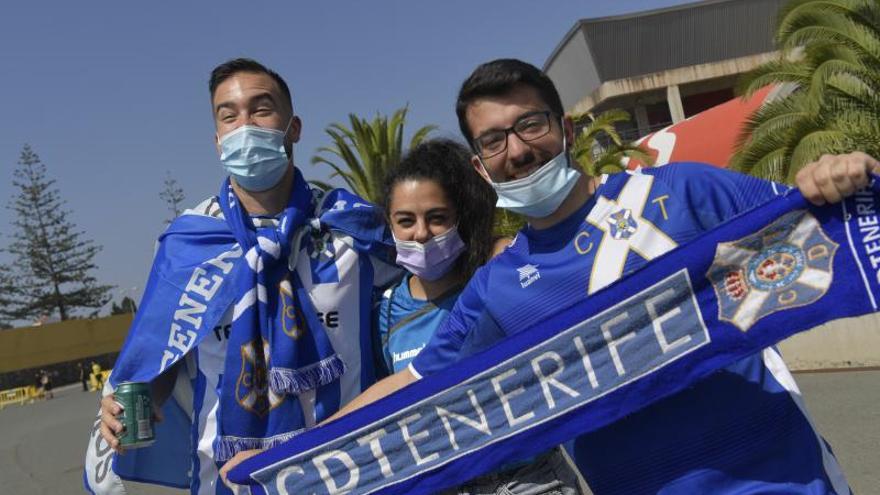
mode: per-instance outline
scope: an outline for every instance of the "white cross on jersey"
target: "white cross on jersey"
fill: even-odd
[[[653,182],[653,176],[633,174],[622,189],[616,201],[599,196],[595,205],[586,220],[604,232],[594,259],[589,285],[588,294],[592,294],[615,281],[621,277],[630,249],[646,260],[650,260],[667,252],[678,245],[672,239],[642,216]]]

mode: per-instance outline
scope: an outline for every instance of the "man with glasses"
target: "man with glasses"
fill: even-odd
[[[512,126],[505,129],[489,131],[474,140],[474,144],[479,151],[479,155],[483,158],[487,158],[498,155],[506,150],[509,133],[513,132],[523,141],[532,141],[545,135],[550,132],[550,111],[538,111],[527,113],[519,118]]]
[[[380,381],[337,413],[335,418],[376,400],[420,378],[436,373],[465,356],[543,321],[679,245],[786,190],[785,186],[705,165],[690,163],[672,164],[640,172],[589,178],[570,159],[567,146],[574,138],[573,122],[564,116],[560,98],[550,79],[532,64],[503,58],[482,65],[464,82],[456,107],[461,131],[474,150],[472,165],[498,192],[498,206],[523,214],[529,222],[507,249],[474,275],[445,323],[407,369]],[[813,428],[792,377],[776,350],[767,348],[617,422],[575,439],[571,447],[580,471],[596,494],[664,493],[669,494],[724,493],[850,493],[845,478],[830,449]],[[869,173],[880,171],[880,163],[861,153],[825,157],[805,167],[797,176],[798,189],[813,203],[837,202],[869,183]]]

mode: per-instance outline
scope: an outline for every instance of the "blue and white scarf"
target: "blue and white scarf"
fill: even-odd
[[[528,457],[587,432],[594,431],[681,390],[712,373],[789,336],[834,319],[876,312],[880,295],[880,185],[875,178],[871,187],[836,205],[810,206],[796,190],[781,196],[714,229],[529,330],[514,334],[491,348],[321,428],[317,428],[241,464],[229,474],[232,481],[249,485],[254,494],[305,493],[432,493],[493,470],[504,463]]]
[[[127,381],[149,382],[192,350],[216,325],[229,308],[233,307],[233,321],[228,343],[218,417],[218,439],[215,445],[215,459],[222,462],[241,450],[274,446],[301,432],[305,425],[300,403],[291,396],[315,389],[321,401],[321,387],[339,379],[347,367],[335,352],[295,268],[290,252],[299,253],[301,240],[308,234],[319,238],[322,231],[337,230],[351,236],[358,252],[385,255],[392,245],[378,209],[344,190],[330,191],[322,203],[333,206],[315,218],[315,197],[300,173],[296,170],[289,203],[275,219],[255,220],[248,216],[238,201],[227,178],[218,197],[224,219],[187,214],[175,220],[161,238],[142,303],[113,371],[112,385]]]

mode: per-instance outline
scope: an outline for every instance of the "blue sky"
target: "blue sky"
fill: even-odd
[[[516,57],[541,66],[576,20],[658,8],[687,2],[680,0],[608,0],[549,2],[518,0],[489,0],[268,2],[107,2],[34,1],[5,3],[0,18],[0,110],[0,199],[0,249],[7,244],[13,214],[4,207],[16,192],[10,183],[22,146],[29,142],[49,169],[79,229],[104,248],[97,258],[99,281],[117,286],[114,296],[140,295],[147,274],[155,241],[169,213],[158,196],[168,171],[184,189],[190,206],[217,192],[223,176],[214,147],[207,78],[212,67],[238,55],[254,58],[278,71],[292,87],[295,110],[304,122],[302,138],[295,151],[295,162],[308,178],[327,179],[328,169],[308,164],[317,147],[329,144],[322,129],[334,122],[346,122],[349,112],[368,117],[378,111],[387,114],[408,103],[410,107],[407,130],[434,123],[441,129],[433,135],[459,138],[453,106],[459,84],[478,64],[498,57]]]

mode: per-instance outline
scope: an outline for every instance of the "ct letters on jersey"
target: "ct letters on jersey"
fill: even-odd
[[[621,277],[628,256],[631,250],[646,260],[650,260],[672,250],[677,244],[670,237],[642,216],[654,178],[647,175],[632,175],[619,194],[617,200],[612,200],[599,196],[595,205],[586,219],[604,233],[596,253],[587,293],[592,294],[615,281]]]
[[[244,409],[260,417],[264,416],[270,411],[282,403],[285,396],[277,394],[269,388],[268,374],[269,346],[267,342],[262,342],[262,352],[258,353],[259,340],[253,340],[241,346],[242,366],[236,385],[236,400]]]
[[[815,217],[803,210],[787,213],[760,231],[736,241],[721,243],[717,246],[714,262],[706,276],[712,281],[719,305],[719,319],[730,322],[745,332],[759,319],[778,311],[811,303],[822,297],[830,287],[833,276],[832,260],[839,245],[827,237]]]

